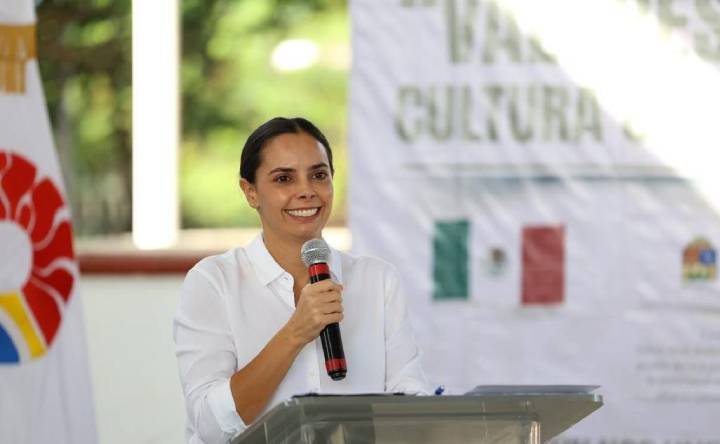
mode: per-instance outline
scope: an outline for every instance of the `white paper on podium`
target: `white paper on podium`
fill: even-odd
[[[598,385],[479,385],[466,393],[466,395],[521,395],[554,394],[586,394],[591,393],[601,387]]]

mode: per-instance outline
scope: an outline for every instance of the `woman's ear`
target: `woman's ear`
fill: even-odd
[[[240,187],[242,190],[248,203],[252,208],[256,209],[258,208],[257,195],[257,191],[254,185],[247,180],[242,177],[239,182]]]

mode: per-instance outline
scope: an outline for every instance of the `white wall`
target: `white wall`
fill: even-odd
[[[98,431],[101,444],[130,443],[184,443],[184,403],[178,378],[172,335],[172,320],[183,275],[163,275],[156,276],[84,276],[81,280],[81,294],[84,305],[90,361],[94,390]]]

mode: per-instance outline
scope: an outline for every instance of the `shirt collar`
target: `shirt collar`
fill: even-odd
[[[260,232],[248,246],[246,250],[251,263],[262,285],[266,286],[273,281],[281,276],[285,271],[275,260],[268,251],[265,245],[262,236]]]
[[[337,250],[330,246],[331,251],[330,268],[331,274],[333,279],[336,283],[343,284],[342,268],[341,253]]]
[[[261,232],[254,239],[247,247],[246,251],[251,262],[262,285],[266,286],[283,275],[286,271],[278,264],[266,248]],[[332,276],[334,281],[342,284],[342,268],[341,253],[330,246],[331,252],[330,267]]]

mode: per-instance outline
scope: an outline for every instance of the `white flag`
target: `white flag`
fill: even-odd
[[[36,56],[34,4],[32,0],[11,0],[0,3],[0,441],[8,443],[91,443],[97,441],[93,403],[81,303],[78,292],[79,278],[74,252],[69,206],[64,191],[41,86]]]

